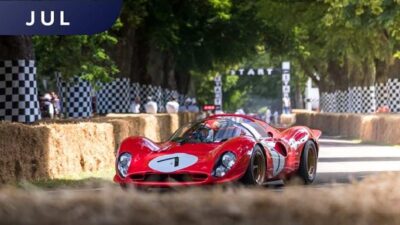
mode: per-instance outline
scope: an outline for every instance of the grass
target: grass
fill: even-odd
[[[106,183],[112,183],[113,177],[115,173],[115,169],[110,169],[108,170],[104,170],[96,172],[88,172],[76,174],[69,176],[61,177],[56,179],[52,179],[40,180],[29,182],[25,182],[25,181],[17,183],[16,186],[21,188],[32,187],[47,189],[64,188],[72,188],[93,187],[100,186]]]

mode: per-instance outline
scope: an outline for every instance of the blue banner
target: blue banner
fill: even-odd
[[[102,32],[108,29],[114,24],[120,13],[122,5],[122,0],[29,0],[0,0],[0,35],[75,35],[94,34]]]

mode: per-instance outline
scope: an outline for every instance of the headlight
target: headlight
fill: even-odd
[[[118,159],[117,166],[118,170],[120,175],[125,178],[127,175],[128,170],[131,163],[132,155],[128,153],[124,153],[120,155]]]
[[[227,169],[231,169],[234,164],[235,164],[236,160],[236,156],[231,152],[229,152],[225,153],[222,157],[222,165],[226,167]]]
[[[217,177],[221,177],[225,176],[228,171],[233,167],[236,162],[236,157],[234,153],[230,152],[227,152],[223,154],[221,158],[218,162],[213,172],[213,176]]]

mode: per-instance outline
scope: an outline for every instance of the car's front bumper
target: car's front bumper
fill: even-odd
[[[210,175],[206,175],[201,179],[184,180],[178,179],[172,179],[178,175],[182,174],[161,174],[163,173],[156,174],[152,173],[153,179],[141,179],[143,180],[134,179],[136,175],[131,175],[126,178],[122,178],[117,173],[114,177],[113,181],[122,185],[131,185],[139,187],[157,187],[161,188],[176,187],[182,187],[211,185],[227,183],[234,182],[240,179],[240,176],[231,176],[224,178],[217,178]],[[161,179],[153,178],[159,176]],[[195,175],[199,175],[196,172]]]

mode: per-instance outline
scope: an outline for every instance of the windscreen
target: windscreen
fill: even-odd
[[[211,120],[208,120],[195,123],[185,126],[180,129],[172,136],[171,141],[183,143],[185,142],[190,143],[218,143],[226,141],[232,138],[244,135],[251,135],[251,133],[244,128],[238,123],[232,120],[226,119],[215,119]]]

